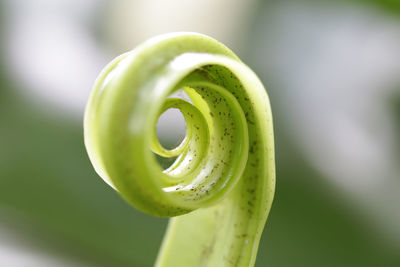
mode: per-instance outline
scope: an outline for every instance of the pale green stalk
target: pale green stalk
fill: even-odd
[[[141,211],[155,216],[172,217],[155,266],[177,267],[216,266],[254,266],[259,242],[273,199],[275,183],[274,149],[272,119],[269,100],[263,86],[255,74],[227,48],[210,37],[194,33],[172,33],[151,39],[135,49],[116,58],[104,69],[96,81],[86,109],[84,125],[85,143],[92,163],[98,174],[126,200]],[[159,115],[169,108],[178,108],[186,120],[186,137],[176,149],[167,150],[158,142],[155,129]],[[154,153],[164,157],[178,157],[172,166],[164,171],[157,162]],[[178,89],[183,89],[190,98],[192,103],[179,99],[166,97]]]

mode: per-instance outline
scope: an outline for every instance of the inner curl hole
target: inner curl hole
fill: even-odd
[[[172,108],[165,111],[159,118],[156,127],[156,132],[159,142],[164,148],[168,149],[172,149],[178,146],[183,140],[185,136],[186,129],[186,125],[185,120],[181,112],[178,109]],[[156,155],[156,159],[161,167],[164,169],[166,169],[172,165],[177,157],[170,158],[166,158]]]
[[[183,140],[185,136],[186,127],[185,120],[182,114],[177,108],[171,108],[167,110],[159,117],[156,128],[157,137],[160,143],[164,148],[168,149],[172,149],[178,146]]]

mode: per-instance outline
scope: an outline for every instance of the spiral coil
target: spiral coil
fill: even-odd
[[[269,101],[263,86],[255,74],[227,48],[210,37],[193,33],[174,33],[153,38],[130,52],[124,54],[109,63],[97,79],[86,109],[84,124],[85,144],[92,163],[98,174],[126,200],[141,211],[155,216],[168,217],[178,216],[171,220],[157,263],[160,266],[253,266],[258,244],[273,198],[275,182],[274,155],[272,120]],[[177,108],[185,118],[186,132],[184,140],[176,148],[166,149],[159,143],[155,129],[158,117],[169,108]],[[158,164],[153,153],[166,158],[177,157],[172,165],[164,171]],[[191,101],[167,97],[180,88],[185,91]],[[189,256],[182,255],[182,250],[190,251]]]

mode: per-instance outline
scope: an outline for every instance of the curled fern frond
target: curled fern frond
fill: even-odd
[[[275,185],[275,172],[272,116],[268,97],[262,84],[252,70],[239,60],[233,52],[212,38],[197,33],[174,33],[153,38],[133,50],[118,57],[106,66],[96,81],[87,106],[84,121],[85,144],[91,161],[98,174],[128,202],[141,211],[155,216],[172,217],[157,260],[156,265],[173,267],[188,266],[254,266],[259,241],[272,203]],[[186,121],[186,135],[181,144],[172,149],[165,149],[158,140],[155,129],[159,116],[169,108],[179,109]],[[174,163],[165,170],[158,164],[154,153],[167,158],[177,157]],[[184,90],[191,101],[167,97],[179,89]]]

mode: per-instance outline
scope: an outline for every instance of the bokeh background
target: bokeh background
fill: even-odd
[[[260,246],[256,266],[328,266],[400,266],[400,2],[396,0],[345,0],[341,1],[293,0],[272,1],[252,0],[119,0],[115,1],[43,0],[1,0],[0,5],[0,266],[152,266],[168,220],[142,214],[126,203],[96,175],[88,159],[83,143],[82,117],[85,103],[96,76],[110,60],[154,35],[172,31],[196,31],[210,35],[233,49],[260,77],[265,84],[271,99],[274,114],[277,164],[277,184],[276,197]],[[174,143],[182,133],[183,121],[171,114],[160,120],[159,130],[165,142]]]

